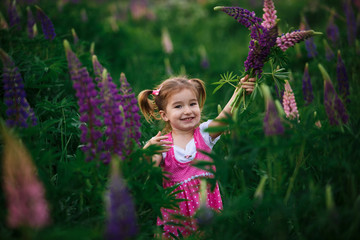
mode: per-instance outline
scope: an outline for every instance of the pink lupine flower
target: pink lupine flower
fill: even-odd
[[[9,27],[7,22],[1,12],[0,13],[0,29],[5,29],[6,31]]]
[[[283,102],[282,102],[285,113],[287,118],[292,120],[296,118],[299,118],[299,115],[296,103],[294,94],[288,80],[285,80],[285,90],[283,96]]]
[[[50,220],[48,204],[45,198],[45,191],[43,185],[38,179],[36,172],[36,168],[33,163],[30,155],[25,147],[20,140],[15,137],[9,130],[2,126],[2,132],[4,144],[3,153],[3,187],[7,204],[8,213],[7,214],[7,222],[10,227],[14,228],[26,226],[33,228],[40,228],[49,224]]]
[[[173,46],[170,35],[167,29],[165,28],[163,28],[162,33],[162,43],[163,49],[165,53],[170,54],[173,52]]]
[[[313,31],[314,30],[297,30],[292,32],[284,34],[281,36],[277,37],[277,38],[276,42],[278,47],[283,51],[285,51],[290,47],[294,46],[295,44],[300,42],[306,39],[312,37],[310,36],[321,34],[321,33]]]
[[[273,1],[271,0],[264,0],[264,5],[263,12],[264,10],[263,19],[264,21],[260,24],[264,27],[268,29],[272,28],[273,27],[276,25],[276,18],[277,20],[276,12]]]
[[[319,128],[323,127],[322,126],[321,121],[319,120],[315,122],[315,126]]]

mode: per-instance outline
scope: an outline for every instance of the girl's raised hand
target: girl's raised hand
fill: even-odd
[[[240,82],[240,86],[249,94],[253,92],[255,85],[255,83],[256,79],[254,78],[249,78],[249,75],[247,75],[241,79]]]
[[[172,142],[170,141],[165,141],[165,139],[169,138],[166,136],[161,136],[161,132],[160,131],[146,143],[144,147],[145,148],[149,147],[151,145],[158,145],[163,147],[162,149],[158,151],[159,153],[166,152],[172,147]]]

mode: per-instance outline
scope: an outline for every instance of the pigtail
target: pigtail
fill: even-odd
[[[199,97],[199,105],[201,109],[203,108],[206,98],[206,90],[205,85],[203,81],[197,78],[191,78],[193,79],[189,79],[190,83],[194,85],[198,93]]]
[[[152,122],[152,118],[154,117],[155,113],[155,105],[154,101],[149,99],[149,97],[152,93],[152,90],[144,90],[139,93],[138,98],[139,107],[146,120],[149,122]]]

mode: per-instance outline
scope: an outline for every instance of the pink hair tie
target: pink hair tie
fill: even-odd
[[[158,96],[160,92],[162,85],[160,88],[152,91],[152,94],[156,96]]]

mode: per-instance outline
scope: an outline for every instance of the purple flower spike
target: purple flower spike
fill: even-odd
[[[277,46],[283,51],[285,51],[290,47],[294,46],[295,44],[307,39],[315,35],[322,34],[311,30],[297,30],[292,32],[284,34],[281,36],[277,37],[276,42]]]
[[[235,19],[236,20],[241,24],[247,28],[250,29],[250,27],[254,25],[259,24],[263,21],[261,20],[263,19],[256,17],[254,12],[250,12],[249,10],[238,7],[226,7],[223,6],[219,7],[215,7],[214,10],[219,10],[224,12]]]
[[[19,31],[20,29],[20,18],[16,5],[16,1],[12,1],[12,3],[9,3],[8,9],[9,25],[11,27],[12,27],[16,26]]]
[[[12,59],[0,47],[0,57],[3,63],[3,79],[4,97],[4,101],[7,106],[6,114],[8,118],[6,122],[9,127],[16,127],[14,126],[23,127],[28,127],[28,122],[30,121],[32,126],[37,124],[37,119],[35,115],[26,98],[26,92],[25,94],[23,79],[18,68],[15,65]]]
[[[49,18],[43,11],[40,7],[36,6],[37,10],[37,17],[41,23],[42,30],[46,39],[52,40],[54,39],[56,35],[54,27],[52,22]]]
[[[101,82],[102,76],[102,75],[104,68],[100,63],[98,60],[97,56],[95,55],[93,55],[92,58],[93,68],[95,76],[96,83],[97,82]]]
[[[342,96],[343,100],[347,101],[348,102],[349,101],[348,97],[350,93],[349,86],[349,81],[346,69],[346,67],[342,59],[340,50],[338,50],[337,57],[337,69],[336,67],[338,86],[339,94]]]
[[[102,125],[100,118],[101,114],[99,107],[101,105],[101,101],[97,97],[98,94],[95,88],[93,81],[85,67],[82,67],[82,64],[71,49],[68,41],[64,39],[64,46],[68,63],[68,66],[71,78],[73,82],[73,86],[76,91],[76,96],[78,99],[80,118],[82,125],[80,126],[81,134],[80,140],[85,145],[81,148],[86,155],[86,161],[92,160],[98,157],[98,155],[102,154],[103,148],[103,143],[99,140],[103,135],[100,129]]]
[[[115,154],[120,157],[123,157],[124,143],[124,132],[126,131],[125,124],[121,110],[120,106],[122,97],[118,93],[116,86],[105,68],[102,74],[102,80],[99,86],[101,90],[101,94],[103,101],[102,107],[104,119],[104,123],[106,127],[105,132],[106,139],[105,142],[105,149],[107,153],[107,158],[103,159],[104,163],[109,163],[111,159],[111,155]]]
[[[79,39],[74,28],[71,29],[72,33],[73,39],[75,46],[79,41]]]
[[[106,196],[107,224],[105,234],[105,240],[121,240],[130,239],[136,236],[137,232],[137,225],[135,207],[131,196],[129,191],[126,186],[124,181],[120,175],[118,169],[118,165],[113,163],[118,159],[114,159],[111,161],[112,169],[109,187]]]
[[[120,80],[121,85],[120,87],[120,91],[122,95],[122,105],[125,116],[126,122],[126,143],[127,153],[129,154],[133,148],[132,143],[133,139],[139,146],[140,142],[139,141],[141,136],[140,129],[141,124],[140,119],[139,110],[137,100],[135,96],[129,83],[128,82],[124,73],[121,73]]]
[[[269,100],[266,107],[266,113],[263,123],[264,121],[264,131],[266,136],[280,135],[284,133],[284,128],[281,122],[281,120],[276,109],[276,106],[273,100]]]
[[[303,95],[305,102],[306,105],[308,105],[312,102],[314,97],[312,87],[310,76],[308,68],[308,63],[306,63],[303,76],[302,83],[302,87]]]
[[[276,18],[277,20],[276,12],[274,4],[272,0],[264,0],[264,6],[263,10],[264,12],[263,17],[264,21],[262,22],[262,26],[268,29],[269,29],[275,26],[276,24]]]
[[[328,38],[333,43],[331,44],[336,45],[340,37],[339,29],[337,25],[335,24],[334,19],[334,14],[332,14],[329,19],[329,21],[326,29],[326,33]]]
[[[346,17],[347,27],[348,42],[350,46],[353,46],[355,42],[357,29],[356,22],[355,13],[354,15],[353,9],[351,5],[351,1],[350,0],[346,0],[344,4],[344,9]]]
[[[323,39],[323,43],[325,48],[325,56],[327,60],[327,61],[331,61],[335,56],[334,52],[333,51],[330,46],[326,40],[327,39]]]
[[[338,96],[334,88],[330,78],[327,72],[320,63],[318,66],[323,76],[324,82],[324,102],[325,110],[331,125],[337,125],[346,124],[348,120],[348,115],[346,111],[345,107],[341,100]]]
[[[284,128],[282,124],[281,119],[277,111],[275,103],[272,98],[270,92],[269,87],[264,84],[260,84],[261,88],[264,95],[265,103],[266,107],[266,111],[263,123],[264,132],[266,136],[280,135],[284,133]]]
[[[305,47],[307,51],[307,56],[310,58],[315,58],[318,54],[316,45],[313,39],[311,38],[306,40],[305,41]]]
[[[276,26],[270,29],[267,29],[260,25],[253,25],[251,31],[251,39],[249,47],[249,53],[247,58],[244,63],[245,69],[248,72],[253,71],[252,75],[260,77],[262,72],[262,69],[269,56],[271,49],[276,44],[277,30]]]
[[[27,28],[28,36],[30,39],[34,38],[37,34],[37,29],[35,20],[31,10],[30,7],[27,7]]]
[[[199,47],[199,51],[201,59],[201,60],[200,64],[203,69],[208,69],[210,65],[206,50],[204,46],[203,45]]]

